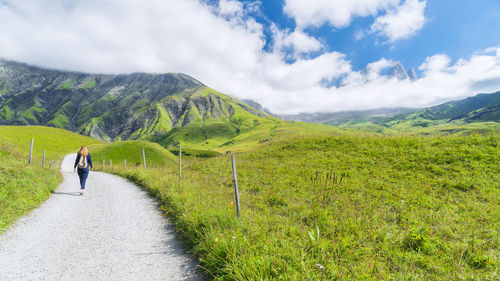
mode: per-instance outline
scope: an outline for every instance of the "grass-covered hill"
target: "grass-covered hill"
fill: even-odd
[[[61,129],[35,126],[0,126],[0,233],[4,231],[17,219],[42,203],[58,185],[62,180],[55,166],[49,170],[48,160],[58,160],[65,155],[77,151],[81,145],[98,144],[102,142]],[[31,165],[27,165],[31,138],[34,139],[33,161]],[[46,152],[46,166],[42,167],[42,156],[44,148]]]
[[[89,149],[95,166],[102,168],[102,163],[103,159],[108,166],[111,160],[114,165],[121,168],[127,165],[135,167],[138,166],[143,167],[143,157],[142,150],[144,150],[147,166],[156,166],[176,163],[177,157],[169,151],[158,144],[146,141],[120,141],[109,144],[91,145]]]
[[[16,151],[26,159],[28,158],[31,141],[32,137],[34,139],[33,158],[40,160],[43,155],[43,150],[46,150],[46,159],[60,159],[65,155],[72,152],[75,152],[83,145],[101,144],[102,142],[89,137],[83,136],[66,130],[55,128],[39,126],[0,126],[0,143],[7,143],[11,145],[12,149]]]
[[[228,155],[205,159],[187,157],[184,161],[182,183],[179,183],[177,169],[166,167],[145,170],[141,168],[122,169],[115,171],[145,186],[163,202],[164,208],[177,225],[177,230],[187,240],[198,255],[204,269],[217,280],[497,280],[499,267],[500,185],[500,140],[498,136],[397,137],[351,134],[352,135],[285,137],[276,139],[236,154],[242,215],[236,218],[230,159]]]

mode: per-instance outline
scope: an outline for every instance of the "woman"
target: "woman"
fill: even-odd
[[[74,173],[78,172],[78,173],[80,180],[81,189],[80,191],[80,195],[83,195],[85,192],[85,187],[87,178],[89,174],[89,165],[92,171],[93,167],[91,157],[86,146],[82,146],[80,150],[78,151],[74,166]]]

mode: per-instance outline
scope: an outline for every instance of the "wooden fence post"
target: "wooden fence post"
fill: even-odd
[[[231,155],[231,159],[233,176],[233,180],[235,192],[236,208],[237,212],[237,216],[240,216],[240,207],[239,196],[238,185],[236,169],[235,160],[234,155]]]
[[[45,167],[45,161],[46,155],[46,151],[44,148],[43,152],[42,165],[42,167]]]
[[[146,164],[145,151],[146,150],[142,149],[143,161],[144,165],[144,169],[148,168],[146,166]]]
[[[110,158],[110,168],[112,171],[112,160]]]
[[[103,158],[103,164],[102,168],[104,171],[105,165],[105,160]]]
[[[126,169],[126,159],[124,159],[124,169]]]
[[[50,165],[49,169],[52,169],[52,160],[49,160],[49,165]]]
[[[179,146],[179,181],[182,181],[182,177],[181,162],[181,155],[182,153],[181,146]]]
[[[33,150],[34,140],[32,137],[30,146],[29,159],[29,164],[33,163],[32,162],[32,156]]]

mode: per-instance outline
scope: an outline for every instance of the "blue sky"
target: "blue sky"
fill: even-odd
[[[356,30],[368,28],[373,23],[375,16],[355,17],[348,27],[338,28],[326,23],[319,27],[310,27],[305,30],[311,36],[322,39],[327,45],[327,51],[338,51],[346,54],[356,69],[364,68],[367,64],[383,57],[394,60],[401,61],[405,66],[417,69],[427,56],[440,53],[445,53],[454,61],[461,58],[467,57],[477,51],[500,44],[500,0],[483,0],[479,1],[461,0],[431,0],[427,2],[424,14],[426,18],[425,24],[419,32],[410,38],[390,43],[384,42],[384,38],[372,35],[356,40],[354,35]],[[284,0],[268,0],[262,2],[261,11],[266,17],[256,17],[262,24],[267,25],[272,22],[284,29],[295,29],[296,25],[294,19],[283,12]],[[272,44],[272,37],[267,36],[267,43]],[[239,1],[247,4],[250,1]]]
[[[216,90],[241,98],[253,99],[276,113],[326,112],[370,109],[384,107],[424,107],[481,93],[500,91],[500,0],[469,1],[415,0],[167,0],[0,0],[0,57],[50,68],[97,73],[166,72],[181,72],[190,75]],[[394,78],[385,75],[399,60],[407,69],[414,68],[419,76],[416,80]]]

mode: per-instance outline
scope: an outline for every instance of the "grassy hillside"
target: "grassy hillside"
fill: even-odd
[[[95,166],[102,168],[102,161],[105,160],[108,166],[111,159],[115,166],[116,167],[123,167],[124,163],[125,159],[128,166],[138,166],[143,167],[143,160],[142,151],[144,148],[147,166],[153,166],[164,165],[170,163],[176,163],[177,157],[169,151],[157,144],[145,141],[122,141],[109,144],[97,145],[93,145],[89,147],[89,153],[90,151]]]
[[[498,280],[499,257],[500,195],[500,140],[499,136],[433,137],[378,137],[362,135],[285,138],[261,144],[236,155],[242,211],[240,219],[235,217],[234,198],[229,155],[202,160],[196,158],[186,159],[183,169],[183,182],[179,184],[177,170],[173,168],[119,170],[119,173],[145,186],[163,201],[165,210],[177,225],[177,229],[200,257],[203,267],[210,275],[220,280]]]
[[[30,143],[32,138],[34,139],[34,147],[33,156],[37,161],[41,159],[43,154],[43,150],[46,149],[46,159],[59,159],[68,153],[75,152],[83,145],[100,144],[100,141],[84,136],[61,129],[49,127],[37,126],[0,126],[0,143],[10,143],[16,151],[21,153],[26,160],[29,154]]]
[[[10,226],[14,221],[42,203],[58,185],[62,179],[56,169],[49,170],[48,162],[43,169],[41,158],[45,148],[47,161],[58,159],[71,152],[76,152],[81,145],[102,143],[93,139],[60,129],[35,126],[0,126],[0,233]],[[28,166],[27,161],[31,139],[34,138],[33,164]]]
[[[32,209],[37,207],[45,200],[49,197],[51,191],[55,189],[61,179],[57,171],[53,170],[45,169],[38,165],[27,165],[25,160],[20,153],[16,151],[14,147],[10,145],[0,143],[0,181],[0,233],[4,232],[14,221]]]

